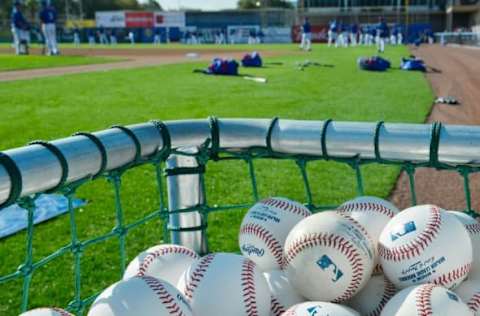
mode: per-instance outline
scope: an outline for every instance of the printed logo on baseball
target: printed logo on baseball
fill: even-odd
[[[20,316],[74,316],[74,315],[62,309],[58,308],[38,308],[26,312],[21,314]]]
[[[306,300],[298,294],[296,290],[292,286],[290,282],[286,276],[284,271],[280,270],[272,270],[264,273],[264,275],[268,285],[272,299],[271,309],[270,316],[279,316],[283,314],[288,308],[294,305]]]
[[[359,291],[368,281],[372,273],[374,262],[374,246],[361,225],[349,218],[332,211],[328,211],[313,215],[303,220],[294,227],[288,236],[285,245],[285,270],[288,278],[301,295],[311,300],[341,302],[349,299]]]
[[[268,316],[270,312],[270,308],[271,298],[267,283],[261,271],[257,268],[255,263],[249,259],[239,255],[223,253],[210,254],[198,260],[185,272],[178,285],[189,301],[196,315],[221,316]]]
[[[382,311],[381,316],[411,316],[444,315],[467,316],[473,316],[473,314],[459,297],[454,293],[440,286],[432,284],[424,284],[422,285],[409,287],[399,292],[390,300]]]
[[[347,307],[340,305],[332,303],[324,302],[305,302],[294,306],[287,310],[282,316],[333,316],[331,315],[340,316],[360,316],[359,313]]]
[[[87,316],[131,316],[132,314],[146,316],[177,316],[179,315],[192,316],[192,311],[185,297],[173,286],[168,283],[149,276],[133,277],[129,279],[120,281],[107,288],[94,302]]]
[[[199,256],[192,250],[186,247],[177,245],[170,245],[166,244],[152,247],[141,253],[131,261],[126,270],[123,277],[124,280],[134,276],[151,276],[168,282],[171,284],[176,285],[184,272]]]
[[[267,271],[281,268],[283,261],[283,246],[287,236],[291,229],[301,220],[311,215],[310,211],[300,203],[284,198],[275,197],[266,199],[257,203],[248,211],[243,220],[240,228],[239,243],[242,254],[256,263],[262,271]]]
[[[384,272],[388,279],[394,283],[396,287],[401,289],[413,285],[427,283],[433,283],[449,288],[454,288],[466,278],[470,269],[472,260],[472,251],[471,242],[466,230],[460,222],[452,215],[434,205],[421,205],[404,210],[395,216],[387,225],[380,236],[379,245],[379,258]]]
[[[387,279],[382,275],[374,275],[368,282],[362,290],[345,304],[357,311],[362,315],[367,316],[379,316],[384,307],[388,302],[397,292],[395,286]]]

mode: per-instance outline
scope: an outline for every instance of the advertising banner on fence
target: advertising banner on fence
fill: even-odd
[[[149,28],[154,27],[155,23],[154,22],[154,14],[155,13],[151,12],[128,11],[125,14],[126,27],[129,28]]]
[[[155,15],[155,27],[177,27],[182,28],[186,27],[186,17],[185,12],[156,12]]]
[[[326,42],[328,39],[328,26],[326,25],[313,25],[312,28],[312,42]],[[299,43],[301,40],[301,26],[293,26],[292,29],[292,38],[294,42]]]
[[[98,27],[117,28],[122,28],[126,26],[125,15],[124,11],[103,11],[101,12],[97,12],[95,13],[96,19],[96,26]]]

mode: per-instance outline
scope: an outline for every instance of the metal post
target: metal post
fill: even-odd
[[[208,252],[205,223],[201,212],[194,210],[199,209],[204,205],[205,197],[201,180],[201,169],[196,158],[189,155],[185,155],[173,154],[167,160],[167,176],[168,208],[172,213],[169,217],[169,228],[172,243],[185,246],[195,251],[200,254],[204,254]],[[197,148],[181,149],[181,151],[190,154],[195,154],[199,152]],[[175,212],[180,210],[191,210],[187,212]]]

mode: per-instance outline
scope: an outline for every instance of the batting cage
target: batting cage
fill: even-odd
[[[11,274],[0,276],[0,285],[21,281],[23,296],[18,311],[27,311],[31,297],[35,295],[31,290],[32,277],[48,264],[62,257],[71,256],[73,268],[72,286],[74,295],[66,308],[73,313],[83,314],[100,293],[88,293],[82,289],[82,279],[88,277],[89,271],[82,269],[82,262],[88,258],[86,249],[113,239],[118,240],[119,262],[114,263],[121,278],[126,268],[127,236],[147,223],[157,221],[162,224],[163,242],[187,246],[202,255],[209,252],[207,232],[209,214],[247,208],[261,200],[257,182],[258,166],[257,161],[270,159],[293,161],[304,184],[304,205],[311,211],[335,209],[337,205],[316,205],[309,179],[316,176],[308,166],[317,161],[332,161],[349,167],[355,180],[347,185],[354,186],[359,197],[365,194],[364,167],[371,164],[392,165],[403,169],[408,174],[412,205],[416,204],[415,173],[418,168],[444,169],[458,172],[463,178],[467,213],[473,215],[469,182],[470,175],[479,171],[480,155],[480,127],[444,125],[440,123],[426,124],[410,124],[375,122],[302,121],[278,119],[218,119],[213,117],[207,120],[157,121],[127,126],[116,126],[103,131],[91,133],[78,133],[70,137],[49,142],[37,141],[24,147],[8,150],[0,154],[0,210],[16,203],[27,211],[26,253],[23,264],[17,268],[11,266]],[[87,240],[80,240],[74,204],[77,190],[89,182],[107,178],[114,196],[115,223],[112,231]],[[55,192],[67,198],[71,241],[44,258],[33,261],[33,250],[43,245],[34,243],[35,228],[34,224],[35,202],[42,194]],[[245,163],[245,177],[249,177],[251,185],[251,199],[227,205],[211,204],[205,186],[207,166],[224,161],[236,161]],[[124,174],[129,170],[148,165],[154,169],[159,202],[149,215],[134,222],[125,222],[121,190]],[[56,273],[47,269],[43,273]]]

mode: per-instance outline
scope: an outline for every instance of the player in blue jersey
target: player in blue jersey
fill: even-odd
[[[17,55],[27,52],[24,51],[25,48],[22,49],[27,42],[28,35],[29,29],[29,24],[23,15],[21,11],[21,4],[19,1],[15,1],[12,9],[11,18],[11,28],[15,50]]]
[[[44,36],[46,49],[46,54],[50,56],[51,55],[58,55],[59,53],[57,41],[56,36],[56,27],[57,13],[54,7],[49,2],[45,0],[41,2],[41,10],[39,16],[41,23],[42,31]]]
[[[312,39],[311,26],[309,22],[308,18],[305,18],[305,21],[302,27],[302,35],[300,48],[304,50],[309,51],[311,50],[311,41]]]

